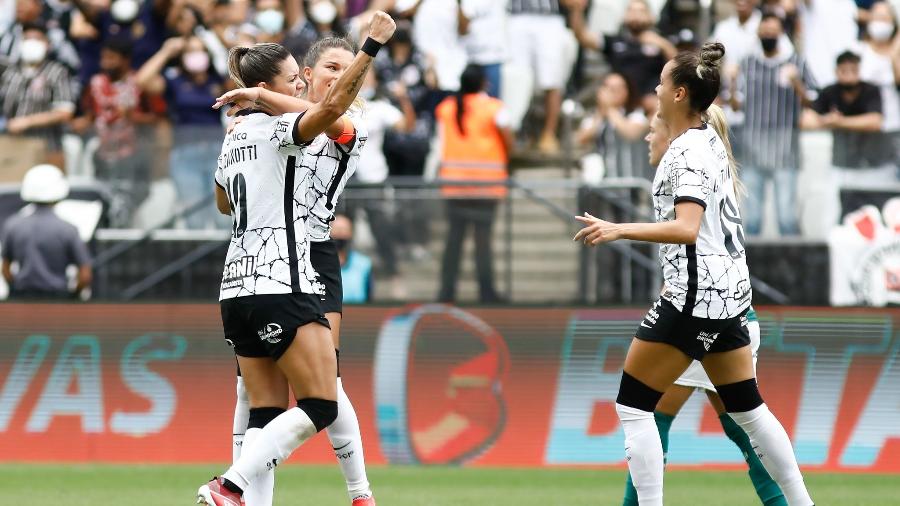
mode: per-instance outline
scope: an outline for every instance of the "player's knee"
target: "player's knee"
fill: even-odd
[[[616,403],[620,405],[648,412],[653,412],[664,392],[656,391],[636,378],[625,372],[623,372]]]
[[[755,409],[764,403],[759,391],[755,378],[724,385],[716,385],[716,390],[724,405],[727,412],[731,413],[748,412]]]
[[[316,428],[317,432],[322,430],[330,425],[336,420],[338,413],[338,405],[336,401],[317,398],[305,398],[297,400],[297,407],[304,411],[313,423]]]
[[[248,429],[255,428],[262,428],[281,414],[285,412],[285,409],[278,407],[263,407],[259,408],[251,408],[249,411]]]

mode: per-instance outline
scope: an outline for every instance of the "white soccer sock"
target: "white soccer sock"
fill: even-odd
[[[255,439],[252,446],[245,448],[239,460],[226,472],[222,476],[244,490],[268,469],[272,469],[290,456],[293,451],[317,432],[315,425],[306,413],[302,409],[295,407],[284,412],[266,425]]]
[[[250,483],[248,488],[245,489],[243,496],[246,506],[272,506],[273,500],[275,475],[274,468],[267,470],[255,480]],[[251,448],[263,430],[260,427],[247,429],[244,441],[245,448]]]
[[[664,458],[661,440],[655,421],[653,412],[645,411],[616,403],[616,411],[622,424],[625,435],[625,450],[627,462],[634,486],[637,492],[639,504],[643,506],[663,506],[663,486]]]
[[[345,478],[350,499],[364,495],[371,495],[370,485],[366,474],[364,456],[358,419],[354,409],[342,386],[342,379],[337,378],[337,391],[338,413],[336,420],[326,429],[328,437]]]
[[[728,413],[732,418],[747,434],[761,462],[772,478],[778,484],[790,506],[811,506],[813,502],[806,488],[795,457],[789,438],[782,425],[769,410],[765,403],[750,411],[744,412]]]
[[[241,454],[242,447],[249,421],[249,399],[242,376],[238,376],[236,388],[237,396],[234,412],[232,447],[232,463],[237,462]]]

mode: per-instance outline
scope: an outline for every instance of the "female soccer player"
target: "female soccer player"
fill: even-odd
[[[330,324],[336,354],[338,354],[342,306],[342,292],[340,264],[336,247],[330,239],[330,228],[338,198],[358,165],[360,151],[368,138],[361,121],[359,107],[352,107],[349,114],[343,116],[340,131],[322,133],[312,141],[306,150],[302,165],[308,169],[310,179],[306,201],[309,213],[307,223],[307,235],[310,241],[310,261],[325,289],[321,308]],[[343,38],[326,38],[314,43],[305,59],[304,79],[307,84],[305,101],[259,88],[247,88],[233,91],[222,97],[225,101],[255,102],[269,111],[282,114],[307,110],[312,104],[321,102],[326,96],[329,89],[353,62],[353,49],[351,44]],[[353,506],[371,506],[375,504],[365,470],[364,456],[358,420],[354,409],[343,389],[338,368],[337,390],[339,407],[337,419],[326,430],[344,475]],[[269,474],[246,493],[247,500],[253,506],[268,506],[272,504],[273,475]],[[236,410],[235,434],[240,434],[248,422],[237,420],[244,411],[239,405]],[[242,398],[242,382],[238,378],[238,399]],[[246,429],[251,438],[253,429]]]
[[[320,304],[325,290],[310,262],[310,249],[306,223],[309,168],[299,164],[310,142],[323,132],[338,138],[345,130],[343,115],[354,101],[376,52],[390,37],[396,27],[389,15],[378,12],[371,20],[369,38],[341,76],[334,81],[321,101],[304,112],[275,116],[253,111],[227,135],[216,173],[218,208],[233,215],[233,233],[223,277],[220,298],[226,339],[233,344],[250,402],[250,428],[262,427],[252,442],[247,440],[239,460],[219,478],[215,478],[198,489],[198,502],[213,506],[243,506],[243,492],[259,477],[289,456],[295,448],[336,420],[338,409],[336,386],[337,365],[331,334]],[[292,96],[299,92],[300,68],[286,49],[278,44],[263,44],[248,48],[234,48],[229,57],[230,74],[240,86],[253,86]],[[286,411],[281,408],[290,388],[298,398],[297,407]]]
[[[693,361],[686,371],[667,389],[658,403],[654,412],[655,421],[660,434],[664,455],[667,455],[670,428],[676,416],[692,394],[696,388],[705,390],[709,401],[716,411],[725,434],[740,448],[750,468],[750,478],[762,503],[767,506],[782,506],[787,504],[781,491],[765,470],[755,453],[746,434],[728,415],[713,385],[700,362]],[[656,115],[650,125],[650,131],[645,139],[649,146],[649,162],[652,167],[657,167],[669,145],[669,131],[667,125]],[[727,121],[721,108],[712,104],[703,116],[707,124],[713,127],[726,148],[733,181],[738,185],[737,166],[733,158],[728,135]],[[754,371],[760,340],[760,331],[755,311],[751,307],[747,314],[747,327],[754,364]],[[639,502],[629,474],[622,506],[637,506]],[[735,188],[735,195],[741,195],[740,188]]]
[[[756,383],[748,332],[744,323],[752,298],[744,250],[742,227],[726,150],[719,136],[702,121],[701,114],[710,106],[720,90],[720,61],[724,54],[724,45],[709,42],[698,51],[681,53],[665,65],[657,91],[660,118],[668,125],[672,140],[656,172],[653,188],[656,223],[614,224],[586,214],[577,219],[587,225],[573,238],[592,245],[623,239],[661,243],[660,257],[665,281],[663,294],[643,319],[628,352],[615,408],[625,431],[626,458],[641,505],[663,505],[663,451],[653,412],[664,392],[687,369],[693,359],[700,360],[718,392],[729,415],[745,430],[770,475],[775,479],[791,505],[812,505],[786,432],[762,400]]]

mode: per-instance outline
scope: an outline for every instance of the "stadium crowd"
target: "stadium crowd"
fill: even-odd
[[[727,78],[719,102],[727,109],[746,190],[744,218],[748,235],[761,233],[767,181],[773,181],[778,227],[782,235],[798,235],[798,175],[801,165],[800,132],[805,129],[830,131],[833,137],[828,189],[835,196],[842,185],[883,187],[897,181],[900,126],[900,43],[895,6],[883,0],[715,0],[707,17],[708,1],[688,0],[4,0],[0,10],[0,148],[17,154],[4,160],[2,182],[18,182],[28,167],[44,161],[63,168],[71,180],[95,182],[108,195],[105,226],[146,228],[167,220],[171,211],[199,204],[175,223],[184,229],[228,228],[227,218],[214,212],[211,182],[227,118],[209,107],[217,96],[234,85],[228,78],[226,58],[228,48],[260,42],[282,42],[300,61],[316,39],[336,34],[358,40],[369,14],[377,9],[393,12],[399,30],[379,57],[361,95],[367,100],[371,142],[355,180],[380,189],[390,175],[425,179],[435,173],[426,169],[439,119],[436,111],[444,98],[460,92],[460,78],[469,63],[482,67],[487,93],[508,102],[503,126],[516,132],[513,151],[553,161],[577,152],[584,171],[611,177],[652,178],[644,138],[656,106],[655,90],[663,64],[679,51],[713,38],[726,44]],[[397,242],[406,242],[406,254],[422,254],[421,213],[377,199],[357,201],[372,229],[380,264],[389,277],[397,274]],[[559,128],[563,110],[579,122],[570,137]],[[575,107],[562,107],[569,98]]]

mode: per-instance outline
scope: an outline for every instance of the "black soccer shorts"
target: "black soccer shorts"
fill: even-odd
[[[318,295],[302,293],[289,293],[246,296],[222,300],[220,304],[225,339],[234,349],[236,355],[246,357],[270,357],[278,361],[293,341],[298,328],[310,323],[317,323],[329,328],[329,324],[323,313]]]
[[[736,317],[725,319],[712,319],[702,318],[680,312],[670,301],[660,297],[641,322],[636,333],[637,338],[645,341],[667,343],[677,348],[695,360],[702,360],[706,354],[734,350],[750,344],[750,336],[748,331],[746,314],[750,306]]]

